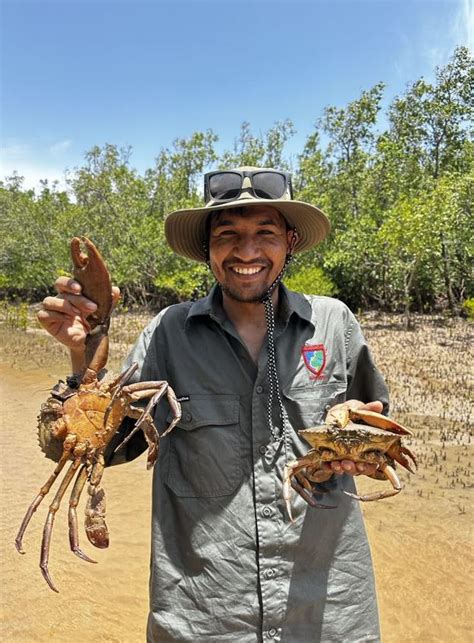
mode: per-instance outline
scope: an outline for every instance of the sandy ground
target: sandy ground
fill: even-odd
[[[99,562],[96,566],[82,561],[70,554],[67,535],[67,510],[59,511],[51,550],[50,571],[61,593],[54,594],[42,579],[38,566],[41,535],[46,506],[40,508],[33,518],[24,540],[25,556],[19,556],[14,547],[14,538],[26,508],[51,471],[51,462],[43,458],[36,443],[36,415],[50,388],[64,372],[64,365],[25,368],[16,358],[0,361],[2,424],[0,438],[2,456],[1,508],[1,591],[2,627],[0,634],[2,641],[107,641],[126,642],[143,641],[147,609],[151,475],[146,470],[144,457],[124,466],[107,470],[105,480],[108,502],[107,509],[111,546],[108,550],[95,550],[82,538],[85,550]],[[459,422],[441,420],[442,410],[431,415],[409,415],[400,403],[405,422],[417,430],[417,438],[411,446],[421,457],[421,468],[416,476],[402,475],[407,487],[401,495],[380,502],[363,505],[375,566],[384,643],[398,643],[402,641],[467,643],[474,640],[472,622],[474,586],[473,573],[471,475],[470,465],[473,455],[468,430],[472,425],[470,420]],[[377,342],[378,325],[373,325],[369,332],[376,346],[385,346],[387,341]],[[359,486],[365,490],[384,483],[364,479]],[[411,375],[406,371],[401,385],[405,386]],[[391,365],[385,362],[384,366],[394,377]],[[411,334],[414,346],[421,342]],[[398,343],[404,336],[399,333],[394,341]],[[449,428],[449,435],[443,435],[443,427]],[[386,359],[381,349],[379,361]],[[445,348],[452,355],[452,345]]]

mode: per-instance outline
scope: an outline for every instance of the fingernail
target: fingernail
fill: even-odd
[[[92,311],[96,310],[97,307],[95,303],[91,302],[89,302],[85,304],[85,308]]]
[[[70,289],[76,292],[80,292],[81,290],[81,286],[77,282],[73,282],[70,287],[72,288]]]

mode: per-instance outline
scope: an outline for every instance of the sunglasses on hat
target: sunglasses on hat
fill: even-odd
[[[242,194],[244,179],[249,177],[251,185],[251,190],[255,198],[278,200],[288,191],[292,200],[293,194],[290,174],[272,170],[265,170],[243,171],[233,170],[231,171],[218,171],[210,172],[204,175],[204,195],[206,203],[211,200],[222,202],[228,202],[236,199]]]

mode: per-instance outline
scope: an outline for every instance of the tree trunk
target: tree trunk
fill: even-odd
[[[452,288],[450,273],[450,260],[448,250],[443,233],[441,233],[441,243],[443,266],[443,274],[448,302],[450,311],[453,316],[457,316],[458,312],[454,299]]]

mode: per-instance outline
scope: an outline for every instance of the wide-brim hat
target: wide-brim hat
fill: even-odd
[[[206,221],[212,212],[231,209],[238,207],[250,207],[266,205],[273,207],[280,212],[290,226],[296,228],[298,239],[293,252],[301,252],[307,250],[321,242],[330,232],[330,223],[326,215],[318,208],[305,202],[292,200],[289,187],[280,199],[269,199],[259,198],[254,195],[250,181],[247,177],[243,183],[243,188],[239,196],[235,200],[223,202],[210,198],[204,207],[179,210],[170,213],[165,219],[165,236],[170,247],[178,254],[187,258],[203,262],[207,260],[206,252],[207,240]],[[245,171],[268,170],[268,168],[243,167],[236,170]]]

